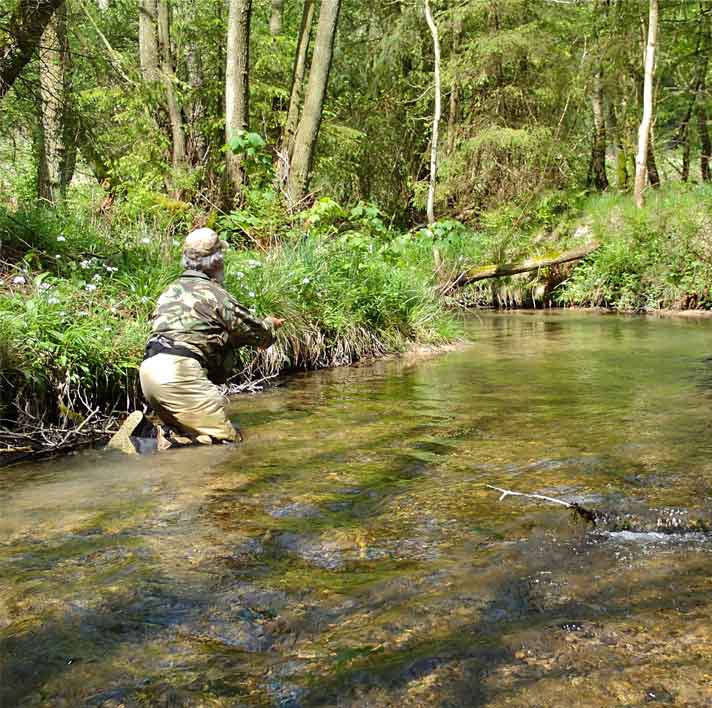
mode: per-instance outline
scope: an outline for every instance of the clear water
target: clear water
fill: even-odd
[[[472,317],[467,326],[474,342],[461,350],[421,361],[396,361],[294,377],[282,388],[235,402],[235,412],[249,437],[241,448],[177,450],[138,460],[100,452],[0,472],[0,706],[575,706],[712,705],[712,543],[707,538],[597,533],[573,521],[566,510],[522,499],[499,499],[485,484],[558,496],[600,508],[709,510],[712,503],[712,361],[712,323],[559,313]]]

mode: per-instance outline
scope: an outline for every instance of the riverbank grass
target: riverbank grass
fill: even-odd
[[[3,254],[2,291],[0,298],[0,372],[3,382],[0,413],[5,425],[16,426],[35,420],[77,422],[93,410],[129,410],[140,404],[137,371],[149,329],[149,317],[159,293],[180,273],[181,238],[165,230],[159,236],[144,225],[111,225],[97,218],[59,212],[36,211],[0,215]],[[387,229],[373,214],[357,213],[346,218],[309,220],[308,214],[267,249],[258,242],[240,242],[237,233],[222,229],[235,246],[226,256],[226,288],[257,317],[272,313],[288,319],[275,346],[263,354],[245,350],[236,380],[269,377],[286,370],[348,364],[361,358],[402,350],[412,343],[441,343],[453,340],[461,332],[433,289],[432,239],[425,235],[405,235]],[[319,217],[320,204],[311,214]]]

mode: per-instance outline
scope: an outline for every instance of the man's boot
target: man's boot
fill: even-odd
[[[130,438],[143,421],[144,415],[142,411],[135,411],[128,416],[119,429],[112,437],[107,445],[107,448],[119,450],[127,454],[137,454],[137,450]]]

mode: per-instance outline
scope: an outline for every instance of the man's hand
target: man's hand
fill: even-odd
[[[275,329],[279,329],[284,325],[286,320],[282,318],[278,318],[273,316],[269,316],[265,319],[267,319]]]

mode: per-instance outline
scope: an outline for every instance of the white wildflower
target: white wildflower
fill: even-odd
[[[102,278],[100,274],[96,273],[92,278],[93,281],[97,282],[101,281]]]
[[[141,303],[146,304],[149,302],[149,298],[146,296],[142,296],[140,299]]]
[[[305,277],[301,282],[303,285],[307,285],[311,282],[309,277]]]
[[[66,316],[66,312],[64,311],[60,311],[59,314],[60,317],[62,317]]]
[[[83,260],[80,262],[80,266],[82,269],[86,269],[90,268],[91,264],[92,263],[88,260]]]
[[[96,290],[97,288],[96,284],[90,283],[85,286],[86,291],[92,292]]]
[[[15,276],[12,280],[12,284],[21,285],[26,283],[25,277],[21,276]]]
[[[110,326],[105,326],[104,329],[105,331],[110,332],[112,331],[112,327]]]
[[[61,259],[61,255],[60,254],[56,254],[55,257],[55,259]]]
[[[52,296],[47,299],[48,304],[53,305],[59,304],[60,301],[58,297],[54,296]],[[63,314],[65,313],[61,313],[59,314]]]
[[[84,317],[89,316],[89,312],[85,310],[82,310],[78,312],[77,315],[80,316]],[[65,313],[61,313],[59,314],[63,314]]]
[[[151,238],[145,237],[141,239],[141,243],[146,244],[150,244],[151,240],[149,239]]]
[[[258,261],[253,259],[249,259],[246,263],[249,267],[254,268],[260,267],[262,264]]]
[[[176,239],[172,239],[172,242],[173,246],[177,247],[180,246],[180,241],[179,241]]]
[[[248,294],[249,297],[254,298],[255,298],[256,294],[252,291],[249,291]]]
[[[38,289],[40,292],[44,292],[50,289],[51,289],[52,285],[48,283],[42,282],[38,285]]]
[[[241,271],[237,271],[236,274],[235,274],[238,279],[242,279],[243,278],[245,274]]]
[[[65,242],[66,240],[66,238],[62,235],[61,235],[56,238],[57,242]]]

